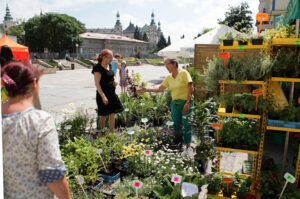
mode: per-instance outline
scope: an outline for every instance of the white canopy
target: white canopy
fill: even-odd
[[[242,35],[244,34],[234,29],[222,24],[219,24],[216,28],[195,39],[185,43],[181,46],[180,51],[183,54],[187,54],[194,55],[194,48],[195,44],[212,44],[216,45],[220,44],[219,39],[219,38],[229,32],[231,32],[234,38],[237,34],[242,34]]]
[[[175,58],[179,56],[183,56],[184,57],[186,53],[182,53],[179,49],[187,43],[191,42],[191,40],[187,39],[182,39],[175,42],[163,49],[158,52],[158,55],[161,56],[172,58]]]

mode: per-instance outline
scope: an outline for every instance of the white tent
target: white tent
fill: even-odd
[[[216,45],[220,44],[219,39],[219,38],[229,32],[231,32],[234,38],[237,34],[242,34],[242,35],[244,34],[236,30],[225,25],[219,24],[217,28],[214,29],[195,39],[185,43],[180,47],[180,52],[178,53],[186,54],[190,54],[192,57],[194,54],[194,48],[195,44],[212,44]]]
[[[187,39],[182,39],[180,40],[175,42],[163,49],[158,52],[159,57],[160,56],[172,58],[177,58],[175,57],[181,56],[185,57],[186,55],[186,53],[182,53],[179,49],[187,43],[191,42],[191,40]]]

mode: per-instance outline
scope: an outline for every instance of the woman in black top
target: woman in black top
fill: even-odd
[[[116,93],[115,94],[115,89],[117,85],[114,74],[109,63],[112,61],[113,57],[112,51],[107,49],[103,49],[97,59],[98,63],[93,68],[92,72],[94,75],[94,79],[97,90],[96,96],[96,100],[98,108],[98,115],[100,118],[100,127],[102,130],[105,126],[106,116],[109,115],[109,128],[111,133],[114,133],[115,123],[115,114],[123,111],[123,107]]]

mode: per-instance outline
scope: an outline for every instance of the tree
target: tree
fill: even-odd
[[[168,37],[167,46],[171,45],[171,40],[169,35]]]
[[[229,6],[228,10],[225,14],[225,18],[224,20],[218,19],[218,23],[220,24],[224,24],[230,27],[232,27],[238,31],[246,33],[250,32],[252,27],[252,22],[253,20],[251,16],[252,12],[249,10],[249,6],[247,2],[242,2],[241,5],[235,7]]]
[[[9,29],[9,31],[5,31],[5,34],[16,36],[17,38],[18,43],[25,44],[24,38],[25,38],[24,32],[22,31],[24,31],[25,19],[17,19],[14,23]]]
[[[140,31],[138,27],[139,26],[136,26],[134,34],[134,39],[141,40],[142,40],[141,32]]]
[[[26,43],[32,52],[43,52],[46,47],[50,52],[62,52],[67,50],[74,53],[76,44],[80,45],[84,42],[78,35],[86,31],[83,24],[75,18],[65,14],[47,13],[46,14],[32,17],[25,23],[24,28],[26,35]]]
[[[148,36],[147,36],[146,32],[144,32],[142,40],[148,42],[149,40]]]
[[[166,39],[165,38],[163,34],[161,34],[160,38],[157,44],[157,49],[158,51],[166,47],[167,45]]]
[[[199,32],[198,35],[195,37],[193,38],[195,39],[199,37],[212,30],[214,29],[212,28],[203,28],[200,34]]]

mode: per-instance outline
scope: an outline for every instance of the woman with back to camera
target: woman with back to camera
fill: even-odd
[[[66,178],[64,175],[66,168],[62,160],[58,140],[58,136],[53,118],[47,113],[43,111],[34,109],[33,104],[39,93],[39,85],[38,83],[41,73],[37,68],[28,63],[16,62],[11,62],[3,67],[1,70],[2,83],[5,87],[8,93],[8,101],[2,105],[2,120],[3,152],[3,159],[4,193],[6,199],[40,198],[47,199],[53,199],[55,194],[60,199],[70,199],[71,197]]]
[[[97,90],[96,93],[96,100],[98,109],[98,113],[100,126],[101,129],[105,128],[106,116],[109,116],[109,128],[111,133],[114,133],[115,127],[115,114],[123,111],[123,107],[121,103],[119,98],[115,92],[117,84],[114,73],[111,68],[110,62],[112,61],[113,57],[112,51],[107,49],[102,50],[97,59],[98,63],[93,68],[92,72],[94,75],[94,79]]]

